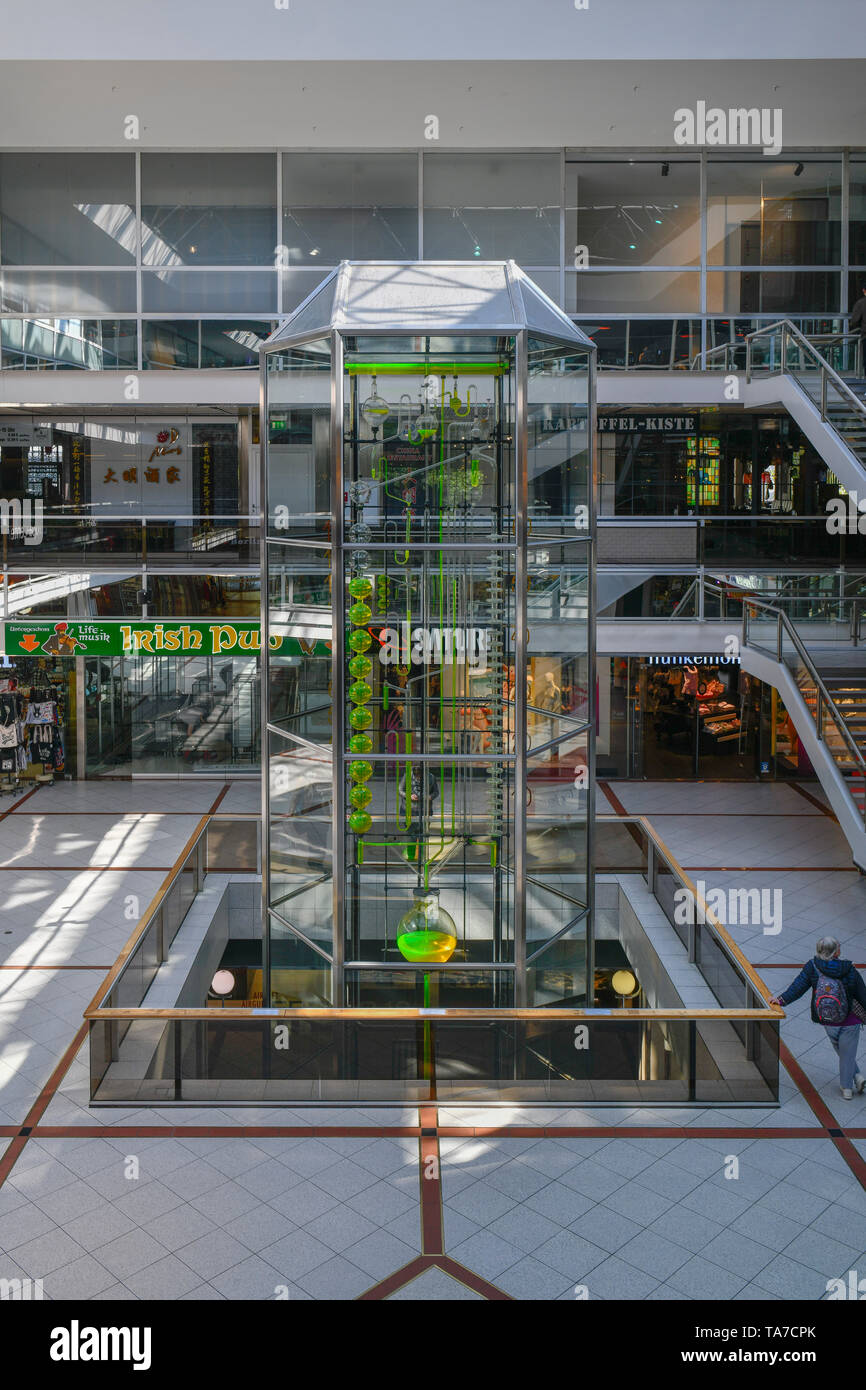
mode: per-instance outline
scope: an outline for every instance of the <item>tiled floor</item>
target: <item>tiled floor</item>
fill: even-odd
[[[828,1280],[866,1266],[866,1100],[842,1101],[830,1048],[801,1001],[790,1008],[782,1032],[791,1068],[782,1072],[781,1107],[769,1111],[489,1108],[91,1110],[81,1013],[130,933],[130,896],[143,912],[195,824],[223,790],[216,783],[135,782],[57,786],[20,802],[0,818],[0,883],[0,1277],[39,1277],[53,1299],[647,1299],[822,1299]],[[781,931],[730,924],[733,935],[775,990],[789,981],[821,933],[832,930],[857,962],[866,961],[866,881],[853,869],[834,821],[792,786],[615,783],[612,790],[629,812],[647,815],[684,868],[710,886],[781,888]],[[258,788],[244,782],[230,786],[220,811],[255,812]]]

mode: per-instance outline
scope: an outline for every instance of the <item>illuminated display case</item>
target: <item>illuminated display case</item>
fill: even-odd
[[[265,1001],[274,1006],[531,1006],[584,1004],[592,967],[591,823],[595,682],[593,671],[594,346],[513,262],[429,263],[343,262],[271,337],[262,351],[263,493],[266,512],[263,713],[267,736],[264,787]]]

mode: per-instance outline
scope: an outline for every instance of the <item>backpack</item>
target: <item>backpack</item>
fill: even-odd
[[[843,1024],[850,1011],[847,991],[842,980],[834,977],[827,976],[818,971],[818,980],[815,987],[814,1000],[815,1011],[820,1022],[826,1026],[838,1026]]]

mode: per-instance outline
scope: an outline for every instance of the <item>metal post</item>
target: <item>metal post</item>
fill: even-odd
[[[174,1019],[169,1024],[173,1033],[174,1090],[174,1099],[179,1101],[182,1097],[182,1037],[181,1032],[182,1024],[180,1019]]]
[[[696,1020],[690,1019],[688,1023],[688,1098],[690,1102],[696,1100],[696,1053],[697,1049]]]
[[[345,946],[346,802],[345,727],[345,669],[344,665],[346,628],[344,529],[345,525],[343,436],[344,416],[344,355],[342,338],[336,331],[332,336],[331,380],[331,507],[332,511],[331,560],[332,634],[331,685],[332,714],[333,814],[332,868],[333,878],[332,985],[332,1005],[342,1007],[346,1004],[344,972]]]
[[[260,715],[261,813],[261,890],[262,950],[262,1002],[264,1007],[270,1007],[271,998],[269,888],[270,765],[268,721],[270,713],[269,696],[269,612],[268,563],[268,465],[269,441],[267,386],[267,358],[263,357],[260,364],[259,383],[259,459],[260,615],[261,627],[259,661]]]
[[[528,386],[528,334],[523,330],[516,335],[516,408],[514,450],[515,485],[515,576],[514,725],[515,747],[514,782],[514,1002],[516,1007],[527,1007],[526,961],[526,905],[527,739],[526,683],[527,669],[527,616],[526,612],[528,473],[527,446]]]
[[[822,365],[821,372],[821,417],[822,421],[826,420],[827,410],[827,374],[826,370]]]

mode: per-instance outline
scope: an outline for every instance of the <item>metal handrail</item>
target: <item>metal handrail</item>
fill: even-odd
[[[701,897],[687,874],[644,816],[600,817],[614,824],[636,824],[647,837],[646,880],[654,896],[653,862],[663,861],[673,876],[703,905],[706,926],[730,965],[743,976],[743,982],[755,997],[756,1007],[706,1009],[702,1008],[603,1009],[603,1017],[667,1019],[723,1018],[746,1019],[784,1017],[782,1008],[769,1004],[770,991],[723,925]],[[112,1007],[105,1003],[132,962],[141,943],[185,867],[195,855],[213,817],[204,815],[184,847],[182,854],[83,1014],[87,1021],[150,1018],[213,1019],[213,1011],[199,1008],[147,1008],[140,1006]],[[223,1008],[219,1017],[245,1019],[264,1017],[323,1019],[425,1018],[430,1010],[411,1008],[254,1009]],[[599,1012],[592,1008],[559,1010],[545,1007],[543,1011],[536,1009],[485,1009],[445,1008],[431,1011],[442,1018],[501,1019],[599,1018]],[[530,880],[570,902],[571,898],[539,880]]]
[[[809,350],[812,356],[817,357],[822,369],[826,368],[827,372],[834,377],[860,406],[860,400],[849,389],[844,381],[814,347],[814,342],[827,340],[829,344],[851,340],[858,340],[857,365],[859,376],[862,372],[862,338],[856,333],[812,335],[808,337],[789,319],[783,319],[755,330],[736,343],[722,344],[694,355],[690,363],[690,370],[702,370],[707,360],[720,354],[724,354],[724,365],[728,366],[729,354],[745,347],[747,355],[747,380],[750,372],[751,342],[777,330],[783,331],[783,350],[780,355],[780,371],[785,371],[784,337],[789,333]]]
[[[744,646],[758,647],[757,643],[749,643],[747,632],[749,607],[760,608],[775,618],[777,627],[776,658],[782,663],[782,630],[787,633],[815,688],[817,695],[815,719],[819,742],[825,742],[822,729],[822,715],[825,708],[830,715],[836,731],[846,745],[861,773],[866,777],[866,760],[851,733],[846,722],[825,685],[806,648],[784,610],[763,600],[754,598],[750,591],[742,591],[734,596],[742,598],[743,607],[742,622],[742,642]],[[731,597],[730,589],[705,576],[703,582],[710,591],[726,597]],[[858,807],[858,815],[866,819],[866,807],[862,813]]]

